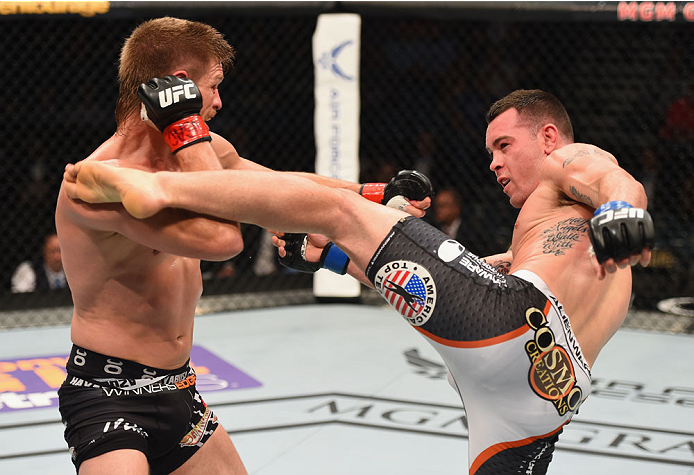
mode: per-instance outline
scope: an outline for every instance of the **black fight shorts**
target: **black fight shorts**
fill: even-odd
[[[188,364],[174,370],[164,370],[145,366],[135,362],[109,357],[73,345],[67,365],[67,377],[58,392],[59,408],[65,428],[64,435],[69,447],[73,462],[77,470],[84,461],[118,449],[134,449],[144,453],[149,463],[151,474],[168,474],[182,465],[207,441],[218,425],[216,417],[206,405],[195,387],[196,374]]]

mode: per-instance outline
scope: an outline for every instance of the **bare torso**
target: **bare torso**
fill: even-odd
[[[562,304],[571,322],[572,327],[590,364],[594,362],[600,350],[621,325],[626,315],[631,293],[631,268],[621,269],[599,281],[589,259],[590,240],[588,234],[588,223],[594,214],[591,208],[568,198],[545,179],[528,198],[518,215],[514,228],[512,243],[513,261],[510,269],[511,273],[522,269],[532,271],[542,279]]]
[[[128,215],[120,204],[92,205],[71,200],[61,188],[56,209],[56,221],[65,271],[72,293],[74,305],[71,333],[73,344],[110,356],[132,360],[154,367],[168,369],[180,367],[187,361],[191,350],[195,309],[202,292],[202,283],[199,259],[181,256],[161,249],[174,245],[167,242],[166,221],[139,222]],[[166,153],[148,146],[133,149],[124,139],[114,136],[93,153],[87,160],[114,161],[121,167],[133,167],[152,171],[177,168]],[[161,238],[162,246],[142,245]]]
[[[58,204],[57,222],[63,233],[69,234],[71,238],[61,240],[63,260],[72,291],[74,306],[71,333],[73,343],[84,348],[107,355],[132,360],[154,367],[166,369],[179,367],[186,362],[192,345],[193,319],[196,305],[202,291],[199,260],[168,254],[137,244],[117,233],[82,229],[62,216],[61,207],[70,206],[62,192]]]

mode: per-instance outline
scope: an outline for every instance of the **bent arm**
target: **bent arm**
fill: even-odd
[[[646,209],[648,204],[644,187],[627,172],[619,166],[616,159],[610,154],[594,146],[585,144],[570,144],[548,155],[548,176],[554,185],[568,197],[595,210],[605,203],[623,201],[636,208]],[[591,258],[599,279],[605,278],[605,272],[614,273],[617,269],[635,265],[640,262],[644,266],[648,265],[651,255],[650,245],[646,245],[639,251],[632,249],[629,257],[603,257],[599,263],[594,253]],[[647,242],[651,239],[642,234],[635,242]],[[615,234],[616,243],[623,238]]]
[[[134,218],[119,203],[101,204],[91,204],[70,199],[65,195],[65,181],[58,198],[64,203],[60,208],[66,218],[83,228],[96,231],[117,233],[140,245],[159,251],[180,256],[208,260],[226,260],[238,254],[244,248],[239,223],[174,208],[164,209],[149,218],[142,220]],[[221,164],[208,142],[180,150],[176,155],[179,166],[183,171],[208,170],[221,170]]]
[[[119,203],[91,204],[70,199],[62,189],[59,196],[59,210],[65,218],[84,229],[109,233],[117,233],[140,245],[159,251],[180,256],[213,261],[229,259],[243,250],[243,241],[237,224],[214,217],[204,216],[180,209],[165,209],[151,217],[142,220],[132,217]]]
[[[634,207],[646,209],[647,205],[647,199],[643,186],[627,172],[619,166],[614,156],[596,146],[585,144],[570,144],[555,151],[547,157],[549,172],[548,176],[557,187],[569,198],[595,209],[606,202],[618,200],[628,202]]]

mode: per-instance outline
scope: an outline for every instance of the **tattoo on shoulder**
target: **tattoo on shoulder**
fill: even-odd
[[[565,250],[573,248],[580,239],[583,234],[587,233],[588,229],[588,220],[581,218],[571,218],[561,221],[542,232],[544,240],[543,245],[543,253],[557,256],[565,254]]]
[[[511,262],[502,260],[496,260],[490,265],[493,267],[501,274],[506,275],[508,275],[511,266]]]
[[[590,197],[587,195],[581,193],[574,187],[576,186],[571,186],[571,192],[574,197],[579,201],[583,203],[587,204],[593,207],[595,207]]]
[[[561,168],[564,168],[571,163],[576,160],[583,157],[588,156],[592,156],[600,158],[604,158],[611,161],[615,161],[613,157],[609,154],[602,150],[596,147],[586,147],[579,150],[572,156],[564,160]]]

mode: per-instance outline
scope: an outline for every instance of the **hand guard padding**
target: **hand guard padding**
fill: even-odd
[[[641,254],[644,248],[653,248],[655,241],[655,233],[651,216],[646,210],[632,207],[626,203],[620,202],[611,202],[600,207],[589,223],[589,235],[597,260],[601,264],[611,258],[617,261],[636,255]],[[620,203],[621,205],[605,206],[613,203]]]

